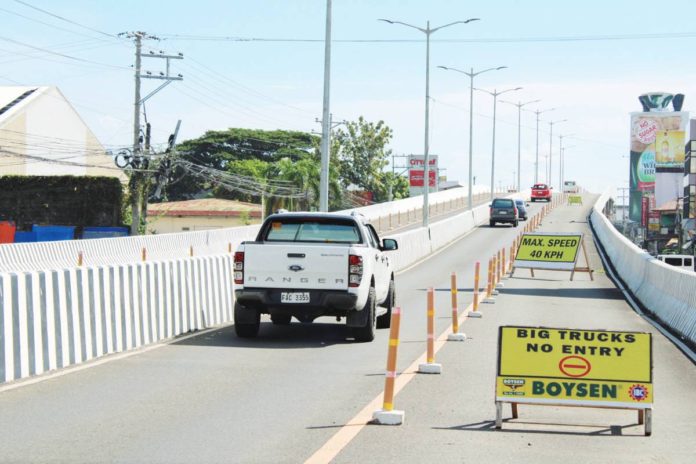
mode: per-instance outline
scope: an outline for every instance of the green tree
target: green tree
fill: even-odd
[[[391,150],[386,147],[393,135],[392,130],[381,120],[376,123],[368,122],[361,116],[358,121],[348,122],[344,128],[339,128],[336,132],[335,139],[339,146],[338,156],[339,174],[344,187],[352,185],[374,193],[384,189],[382,171],[387,165]]]
[[[231,128],[223,131],[208,131],[201,137],[183,142],[177,146],[178,156],[195,164],[232,173],[237,169],[241,170],[240,174],[267,179],[267,173],[262,173],[262,165],[248,160],[256,160],[271,164],[283,158],[289,158],[296,161],[314,152],[318,137],[309,133],[279,130],[269,131],[250,129]],[[219,195],[221,190],[195,176],[188,175],[186,171],[180,167],[175,167],[170,176],[173,180],[167,187],[167,196],[170,201],[183,200],[208,195]],[[225,197],[233,199],[250,199],[242,191]],[[247,165],[234,164],[235,161],[250,161]]]

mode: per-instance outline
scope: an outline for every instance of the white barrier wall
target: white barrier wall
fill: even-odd
[[[178,250],[176,241],[186,235],[187,244],[192,242],[191,234],[168,234],[164,236],[92,240],[88,242],[108,241],[114,254],[111,264],[105,257],[102,263],[56,270],[36,270],[21,272],[0,272],[0,383],[9,382],[87,361],[104,355],[128,350],[190,332],[232,321],[234,292],[232,274],[233,258],[227,249],[235,250],[240,241],[254,238],[258,226],[238,229],[239,236],[229,235],[232,229],[195,233],[199,249],[207,249],[211,256],[193,256],[180,259],[122,263],[117,254],[125,249],[134,253],[149,238],[167,239],[155,243],[152,249],[167,257],[167,244]],[[399,240],[399,249],[391,254],[395,270],[403,269],[445,246],[473,229],[477,224],[488,220],[488,204],[432,224],[429,228],[419,228],[391,236]],[[48,246],[46,253],[56,252]],[[66,245],[74,242],[52,242]]]
[[[651,314],[694,346],[696,342],[696,273],[675,268],[661,262],[631,242],[619,232],[614,227],[601,211],[610,196],[605,192],[594,206],[590,216],[590,220],[597,238],[604,248],[609,259],[619,275],[629,289]]]

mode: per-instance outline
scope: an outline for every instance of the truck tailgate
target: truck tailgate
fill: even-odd
[[[348,288],[348,266],[349,246],[317,244],[278,244],[266,242],[262,243],[246,243],[244,248],[245,256],[244,287],[298,289],[344,290]]]

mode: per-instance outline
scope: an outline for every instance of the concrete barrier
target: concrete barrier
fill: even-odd
[[[590,220],[597,239],[602,245],[609,259],[626,286],[645,308],[651,314],[692,346],[696,346],[696,273],[675,268],[661,262],[631,242],[618,231],[614,227],[602,212],[609,197],[605,192],[594,205],[590,215]]]
[[[241,241],[255,238],[258,226],[188,234],[170,234],[159,236],[89,240],[40,244],[30,253],[15,255],[21,258],[32,257],[30,261],[17,261],[38,268],[19,272],[0,272],[0,384],[81,363],[109,354],[125,351],[165,340],[187,332],[203,329],[232,321],[234,286],[232,276],[233,258],[231,253]],[[399,242],[399,250],[390,254],[395,270],[402,270],[455,240],[488,219],[488,204],[432,224],[429,228],[420,228],[393,235]],[[47,262],[54,264],[62,259],[77,260],[79,247],[83,251],[84,265],[59,269],[41,268]],[[147,249],[147,261],[142,261],[142,247]],[[94,243],[94,251],[86,246]],[[124,259],[123,254],[136,256]],[[13,256],[11,251],[1,257]],[[195,250],[189,257],[190,246]]]

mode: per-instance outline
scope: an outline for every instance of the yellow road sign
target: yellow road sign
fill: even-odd
[[[652,372],[651,334],[645,333],[510,326],[504,326],[499,329],[498,371],[495,397],[500,401],[568,403],[587,405],[597,402],[620,407],[642,408],[651,406],[653,397]]]
[[[582,242],[583,235],[576,233],[525,233],[522,237],[515,259],[513,266],[523,268],[566,270],[574,270],[577,259],[579,248]]]

